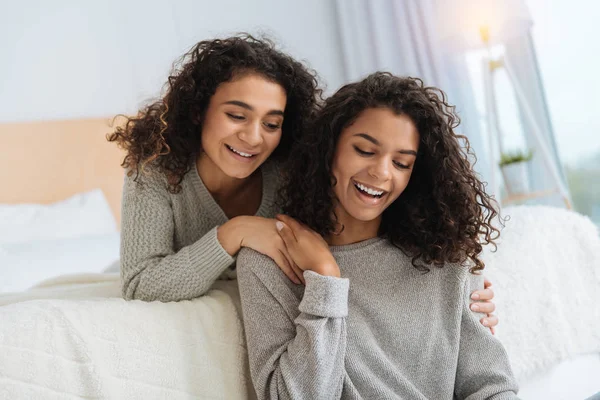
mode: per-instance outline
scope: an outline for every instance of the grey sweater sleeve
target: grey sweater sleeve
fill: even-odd
[[[484,399],[502,400],[509,399],[519,399],[516,395],[518,388],[517,383],[512,373],[507,354],[503,346],[491,333],[488,328],[484,327],[478,320],[486,315],[472,312],[469,307],[471,303],[470,294],[475,290],[483,289],[483,276],[467,273],[464,281],[463,292],[463,301],[458,363],[455,384],[455,394],[457,399],[477,400]]]
[[[344,365],[346,346],[346,318],[348,311],[348,297],[349,283],[348,279],[321,276],[311,271],[304,272],[306,286],[302,295],[302,287],[294,284],[286,277],[271,259],[250,249],[243,249],[238,256],[238,277],[252,379],[259,399],[340,399],[345,372]]]
[[[196,298],[205,294],[220,275],[234,260],[222,247],[217,238],[217,227],[213,228],[196,242],[175,252],[174,247],[174,227],[172,207],[164,178],[155,173],[149,176],[144,176],[142,185],[133,181],[133,177],[126,177],[123,191],[121,239],[121,273],[123,297],[128,300],[137,299],[148,301],[158,300],[165,302]]]

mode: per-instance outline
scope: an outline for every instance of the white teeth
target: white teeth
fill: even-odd
[[[230,146],[227,146],[229,149],[235,153],[248,158],[252,156],[252,154],[248,154],[248,153],[241,152],[235,149]]]
[[[358,188],[367,193],[371,195],[378,196],[382,195],[385,192],[383,191],[378,191],[368,188],[365,186],[359,183],[355,183]]]

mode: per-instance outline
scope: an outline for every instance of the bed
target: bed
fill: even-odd
[[[82,120],[0,124],[0,137],[6,150],[0,159],[3,189],[0,193],[0,322],[0,398],[20,399],[91,398],[250,399],[254,397],[249,377],[236,281],[218,281],[213,290],[204,298],[176,303],[125,302],[121,297],[118,269],[118,230],[123,170],[119,165],[124,153],[106,139],[109,118]],[[487,273],[496,287],[498,312],[502,321],[497,334],[505,344],[521,385],[523,399],[583,399],[600,391],[600,246],[597,227],[577,213],[545,207],[516,207],[504,211],[511,216],[498,253],[486,252]]]
[[[124,170],[119,166],[124,154],[116,145],[105,140],[106,134],[111,130],[109,118],[0,124],[0,138],[4,147],[0,161],[0,178],[3,183],[0,197],[0,293],[19,292],[56,275],[79,273],[99,273],[118,260],[119,240],[120,204]]]

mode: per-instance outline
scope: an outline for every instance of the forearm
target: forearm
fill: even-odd
[[[216,232],[218,228],[214,228],[196,242],[181,249],[177,253],[166,255],[151,255],[145,257],[139,254],[134,254],[123,252],[121,267],[123,297],[128,300],[161,301],[165,302],[185,300],[202,296],[207,292],[219,276],[235,261],[223,248],[218,241]]]
[[[296,336],[283,347],[279,349],[280,356],[269,365],[261,365],[257,357],[251,357],[250,361],[255,387],[260,399],[319,399],[324,398],[339,399],[343,385],[344,369],[344,362],[346,347],[346,319],[318,317],[303,313],[295,320],[296,326]]]
[[[346,328],[348,280],[322,276],[310,271],[305,273],[306,287],[302,301],[298,303],[298,298],[288,289],[291,284],[276,266],[270,265],[258,267],[272,269],[267,273],[259,272],[260,278],[245,266],[238,264],[238,275],[248,347],[251,374],[259,399],[304,399],[339,398],[343,385],[346,344]],[[276,274],[276,283],[271,277]]]

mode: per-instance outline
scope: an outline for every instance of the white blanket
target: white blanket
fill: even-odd
[[[486,248],[484,275],[492,281],[496,295],[495,300],[500,320],[497,335],[507,349],[515,374],[521,383],[535,374],[546,370],[562,361],[584,354],[600,353],[600,239],[597,227],[586,217],[567,210],[541,206],[521,206],[504,209],[503,214],[511,217],[502,233],[497,252],[492,253]]]
[[[120,277],[119,273],[82,273],[80,274],[73,274],[63,275],[43,281],[26,291],[10,293],[0,293],[0,306],[26,301],[38,299],[80,299],[121,297],[121,290]]]
[[[174,303],[127,301],[117,298],[96,298],[84,300],[35,300],[0,306],[0,399],[56,399],[75,398],[108,399],[242,399],[253,398],[249,377],[236,281],[219,281],[209,294],[199,299]],[[97,294],[109,294],[117,288],[118,280],[102,282],[104,290],[97,290]],[[53,290],[60,286],[49,284],[44,289]],[[72,286],[70,296],[80,297]]]

